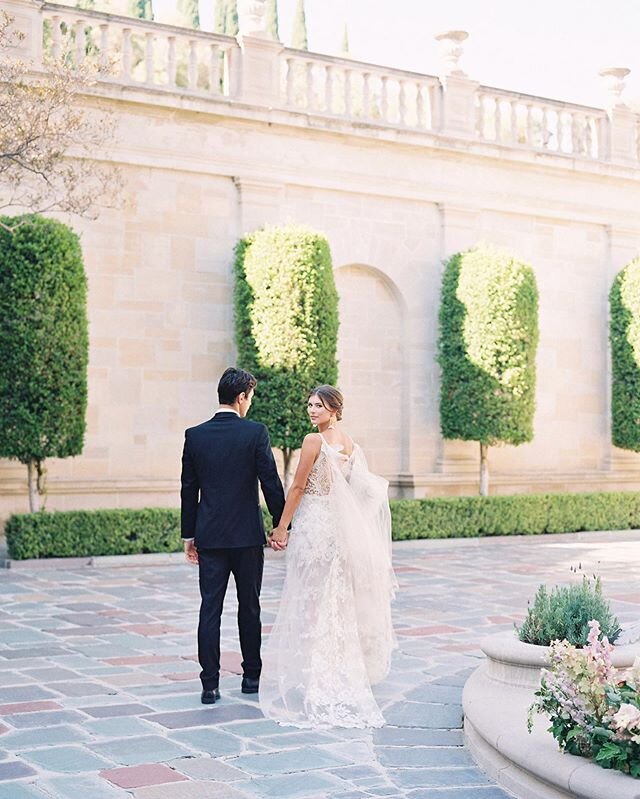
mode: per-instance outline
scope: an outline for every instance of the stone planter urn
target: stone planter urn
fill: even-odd
[[[465,742],[476,762],[501,785],[522,799],[640,799],[640,781],[618,772],[604,769],[587,759],[560,752],[556,742],[547,730],[548,720],[543,716],[536,716],[531,735],[527,729],[527,711],[539,686],[541,669],[549,665],[549,647],[522,643],[513,630],[487,637],[480,644],[486,658],[466,682],[463,695]],[[615,647],[611,657],[615,668],[629,668],[640,654],[640,642]]]

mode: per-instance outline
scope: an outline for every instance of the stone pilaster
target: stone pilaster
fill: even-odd
[[[42,59],[42,15],[41,11],[43,3],[32,0],[3,0],[1,10],[7,14],[11,20],[8,32],[10,39],[10,47],[16,58],[30,62],[36,67],[40,66]]]

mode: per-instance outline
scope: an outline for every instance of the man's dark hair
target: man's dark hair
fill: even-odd
[[[257,384],[255,377],[247,371],[232,367],[228,367],[220,378],[217,390],[220,404],[231,405],[235,403],[237,397],[242,393],[248,394]]]

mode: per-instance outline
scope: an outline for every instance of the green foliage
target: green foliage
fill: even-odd
[[[640,451],[640,258],[637,258],[620,271],[614,281],[609,295],[610,309],[610,338],[612,362],[612,441],[615,446],[634,451]]]
[[[218,34],[225,34],[226,9],[226,0],[215,0],[214,25],[214,32]]]
[[[593,530],[616,530],[640,528],[640,492],[526,495],[507,497],[459,497],[416,500],[390,500],[394,540],[450,538],[570,532]],[[15,559],[167,551],[179,550],[179,511],[174,509],[148,509],[144,510],[113,510],[46,512],[12,515],[6,524],[6,533],[10,556]],[[271,519],[266,508],[262,508],[266,531],[272,529]],[[169,529],[175,536],[174,544],[168,544]]]
[[[501,442],[517,445],[532,440],[535,403],[535,357],[538,338],[538,297],[533,269],[505,254],[488,248],[477,248],[452,256],[446,265],[443,280],[439,321],[440,327],[438,361],[442,370],[440,405],[441,430],[444,438],[470,440],[492,445]]]
[[[274,41],[279,41],[279,34],[278,15],[277,0],[267,0],[266,5],[267,30]]]
[[[601,492],[580,494],[551,494],[481,497],[447,497],[443,498],[392,500],[391,509],[394,540],[471,537],[526,534],[524,535],[586,531],[635,529],[640,527],[640,492]]]
[[[62,223],[36,216],[27,216],[20,218],[3,217],[0,221],[15,228],[13,234],[0,227],[0,416],[0,456],[16,459],[24,463],[39,462],[48,457],[66,457],[80,454],[83,449],[87,395],[88,332],[86,310],[86,280],[78,236]]]
[[[587,643],[589,632],[589,621],[594,620],[599,622],[602,635],[606,636],[611,644],[619,637],[621,630],[617,618],[612,614],[609,604],[603,597],[600,579],[591,580],[584,576],[582,583],[568,586],[560,586],[548,591],[545,585],[540,585],[534,599],[533,604],[529,606],[525,620],[517,629],[518,637],[521,641],[532,644],[548,646],[555,640],[565,640],[577,647],[584,647]]]
[[[7,522],[5,530],[9,556],[16,560],[56,557],[88,557],[93,556],[169,552],[181,551],[183,546],[180,535],[180,509],[148,508],[144,509],[119,509],[80,511],[44,512],[12,515]],[[267,511],[263,509],[266,530],[272,529],[271,519]]]
[[[349,56],[349,45],[348,30],[346,22],[344,26],[340,49],[340,54],[345,56]]]
[[[199,4],[198,0],[177,0],[177,7],[181,20],[185,27],[188,27],[196,29],[200,29]]]
[[[132,15],[140,19],[153,20],[154,16],[152,4],[152,0],[131,0],[131,11]]]
[[[304,0],[297,0],[294,17],[291,48],[303,50],[308,50],[308,41]]]
[[[252,372],[259,381],[250,416],[268,425],[273,445],[284,450],[292,450],[300,447],[304,435],[311,431],[306,410],[307,392],[319,383],[335,383],[337,376],[336,352],[338,324],[337,297],[328,242],[324,237],[307,228],[292,226],[268,227],[240,241],[236,248],[235,273],[235,319],[239,366]]]
[[[237,4],[237,0],[225,0],[225,28],[224,33],[228,35],[235,36],[239,33],[239,25]]]

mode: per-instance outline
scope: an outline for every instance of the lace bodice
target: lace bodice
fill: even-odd
[[[304,493],[313,496],[325,496],[330,493],[332,480],[331,468],[329,458],[333,455],[337,456],[341,470],[348,480],[348,471],[350,463],[350,457],[345,455],[341,451],[342,447],[338,448],[329,444],[323,440],[320,452],[310,471],[305,488]],[[329,454],[327,448],[331,451]]]

